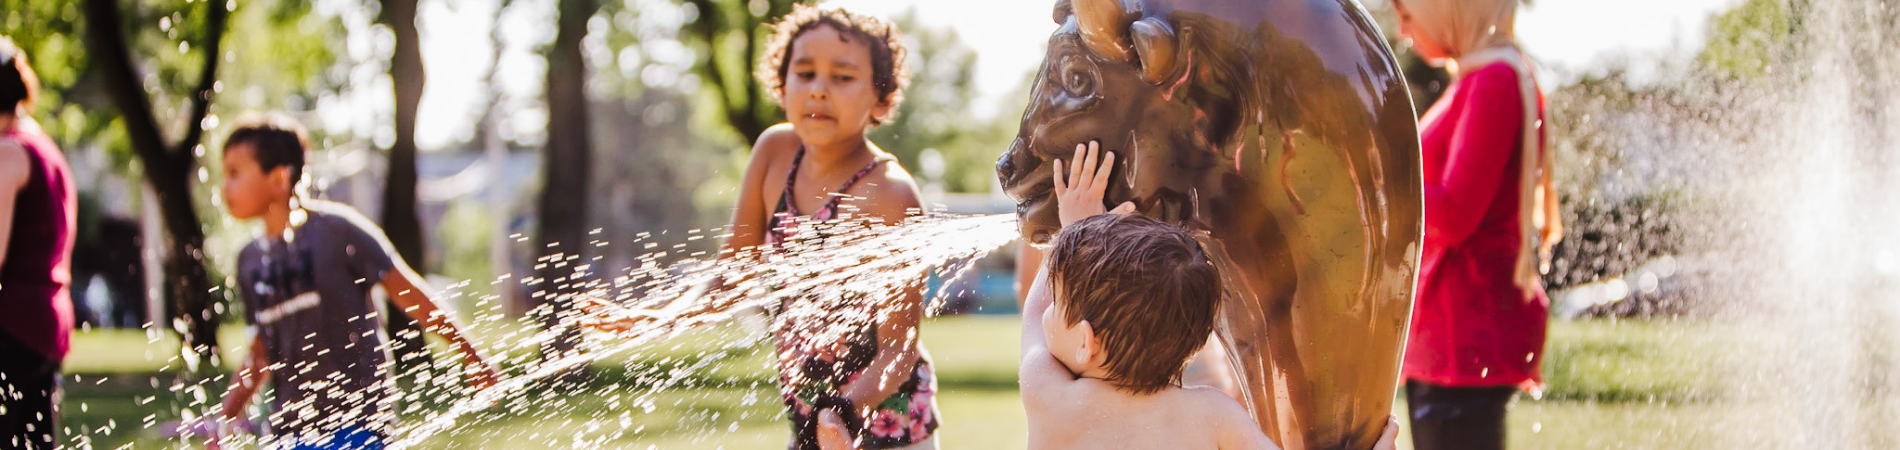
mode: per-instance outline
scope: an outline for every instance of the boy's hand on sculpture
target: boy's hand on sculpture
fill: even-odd
[[[1396,440],[1400,427],[1397,417],[1388,415],[1387,425],[1376,443],[1373,450],[1396,450]]]
[[[1133,202],[1125,202],[1111,211],[1106,211],[1103,202],[1105,191],[1110,182],[1110,175],[1114,166],[1115,154],[1109,151],[1103,157],[1097,141],[1091,141],[1086,145],[1078,144],[1074,157],[1067,165],[1067,178],[1064,177],[1065,163],[1059,159],[1055,160],[1054,186],[1058,204],[1058,213],[1061,225],[1065,226],[1085,218],[1105,213],[1126,214],[1134,211]]]

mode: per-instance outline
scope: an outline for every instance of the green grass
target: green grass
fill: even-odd
[[[461,419],[456,430],[429,438],[420,448],[681,448],[782,449],[787,435],[763,342],[733,326],[646,346],[593,365],[592,376],[543,385],[509,403]],[[1744,445],[1734,432],[1775,411],[1727,390],[1713,367],[1722,344],[1738,338],[1736,327],[1700,322],[1586,321],[1552,323],[1545,373],[1551,389],[1540,399],[1522,398],[1511,412],[1509,437],[1513,448],[1698,448]],[[171,421],[205,401],[216,402],[226,382],[215,375],[207,384],[187,380],[177,364],[166,361],[176,345],[164,338],[153,340],[140,331],[89,331],[77,336],[69,363],[62,422],[69,443],[89,440],[94,448],[187,448],[200,444],[166,441],[150,431],[152,424]],[[978,316],[934,319],[925,324],[922,336],[938,367],[944,425],[939,434],[943,449],[1023,449],[1027,431],[1014,380],[1018,345],[1016,316]],[[458,396],[437,394],[443,390],[411,391],[429,394],[405,404],[405,411],[435,411]],[[532,348],[496,349],[507,362],[529,358]],[[483,345],[518,340],[517,335],[479,335]],[[239,342],[240,334],[225,333],[224,342]]]

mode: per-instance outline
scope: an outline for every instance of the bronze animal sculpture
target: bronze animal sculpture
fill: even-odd
[[[1060,0],[1053,15],[1060,28],[1052,35],[1016,140],[996,164],[1003,187],[1018,203],[1023,237],[1044,244],[1058,228],[1049,162],[1070,155],[1076,144],[1094,140],[1118,154],[1106,205],[1132,200],[1143,213],[1202,231],[1203,243],[1222,267],[1228,295],[1217,334],[1228,349],[1245,403],[1267,435],[1287,449],[1367,449],[1377,440],[1390,410],[1410,312],[1422,236],[1420,155],[1413,108],[1398,65],[1369,15],[1352,0]]]

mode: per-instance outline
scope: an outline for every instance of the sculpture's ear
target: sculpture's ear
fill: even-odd
[[[1059,26],[1063,25],[1074,13],[1071,2],[1071,0],[1058,0],[1054,8],[1052,16],[1053,21]]]
[[[1178,40],[1175,33],[1163,20],[1148,18],[1133,23],[1129,26],[1134,45],[1145,79],[1152,84],[1160,84],[1174,71]]]
[[[1125,8],[1121,0],[1074,0],[1069,2],[1073,9],[1082,40],[1091,49],[1100,55],[1116,62],[1132,62],[1134,55],[1128,37],[1129,26],[1138,14]]]

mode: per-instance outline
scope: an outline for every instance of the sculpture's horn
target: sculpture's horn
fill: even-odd
[[[1128,28],[1136,15],[1124,8],[1120,0],[1072,0],[1072,6],[1082,40],[1088,47],[1104,57],[1121,62],[1131,62],[1134,55],[1128,39]]]
[[[1161,84],[1174,70],[1177,42],[1176,35],[1166,23],[1156,19],[1150,18],[1137,21],[1130,25],[1130,31],[1143,71],[1144,78],[1152,84]]]

